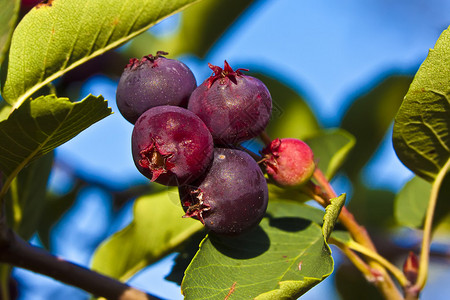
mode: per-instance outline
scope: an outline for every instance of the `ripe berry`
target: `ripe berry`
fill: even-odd
[[[271,114],[272,102],[270,94],[267,88],[259,79],[242,74],[243,69],[233,70],[225,60],[224,69],[210,64],[208,65],[215,73],[206,80],[198,87],[193,92],[189,100],[188,109],[192,111],[202,119],[210,130],[216,144],[221,145],[232,145],[252,138],[257,136],[264,130],[268,123]]]
[[[260,168],[250,155],[240,150],[217,148],[214,151],[214,159],[210,169],[201,178],[190,185],[179,186],[179,191],[181,203],[186,213],[184,217],[192,217],[202,222],[206,228],[215,233],[226,235],[237,235],[251,229],[259,224],[266,210],[268,202],[268,190],[266,180]]]
[[[132,154],[136,166],[141,173],[153,181],[166,185],[173,185],[186,184],[196,179],[204,172],[211,162],[213,157],[213,142],[212,137],[204,123],[194,114],[188,110],[180,107],[172,106],[158,106],[148,110],[140,116],[135,125],[132,134]]]
[[[191,93],[196,87],[196,81],[192,72],[186,65],[179,61],[165,58],[162,55],[168,54],[159,50],[156,56],[151,55],[145,56],[140,60],[133,58],[125,68],[119,81],[116,93],[116,99],[119,110],[125,119],[134,124],[140,115],[148,109],[156,106],[167,105],[186,107]]]
[[[276,183],[282,186],[297,186],[302,184],[309,180],[314,173],[315,167],[313,152],[307,144],[300,140],[292,138],[285,138],[281,139],[275,139],[262,151],[264,158],[263,162],[266,167],[267,172]]]

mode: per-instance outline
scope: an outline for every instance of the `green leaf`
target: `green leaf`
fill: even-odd
[[[249,233],[236,237],[222,237],[211,234],[203,240],[197,253],[187,270],[182,283],[182,291],[187,299],[295,299],[307,291],[328,276],[333,271],[333,261],[328,247],[322,235],[321,226],[314,221],[322,222],[323,212],[311,207],[293,202],[279,201],[270,201],[267,215],[262,221],[259,227]],[[316,215],[315,211],[320,212],[321,218],[310,218]]]
[[[328,241],[328,239],[333,231],[335,225],[337,221],[342,208],[344,206],[346,198],[346,194],[342,194],[336,198],[330,199],[330,203],[325,209],[325,214],[323,220],[322,230],[325,241]]]
[[[426,213],[428,204],[430,197],[432,188],[432,184],[420,177],[416,176],[406,183],[395,199],[394,211],[397,222],[402,225],[414,228],[422,228]],[[442,184],[441,184],[438,196],[437,205],[434,215],[434,222],[433,226],[436,227],[450,212],[450,185],[450,174],[447,174]]]
[[[53,164],[53,152],[50,153],[35,161],[21,171],[12,183],[8,195],[7,207],[9,211],[9,219],[11,228],[27,241],[36,231],[45,211],[47,181]]]
[[[172,56],[177,56],[188,53],[204,58],[210,49],[214,44],[230,26],[254,1],[248,0],[229,0],[225,1],[205,0],[196,5],[188,8],[182,13],[179,29],[174,35],[160,37],[147,32],[133,40],[128,49],[126,49],[126,53],[132,56],[142,56],[142,51],[147,51],[143,54],[155,53],[159,50],[167,51]]]
[[[437,175],[450,158],[450,40],[450,30],[446,29],[441,35],[436,43],[435,48],[430,50],[428,56],[419,69],[395,118],[393,133],[393,144],[398,157],[407,167],[417,175],[431,182]]]
[[[0,0],[0,8],[1,6],[0,15],[0,24],[3,24],[0,27],[0,66],[2,63],[9,46],[11,37],[16,23],[19,12],[20,6],[20,0]]]
[[[140,270],[161,258],[171,252],[182,243],[188,239],[194,234],[203,228],[199,221],[187,218],[182,218],[184,213],[179,202],[179,197],[176,189],[169,189],[165,191],[138,198],[134,205],[134,218],[131,224],[126,227],[112,236],[97,248],[93,258],[92,268],[97,271],[120,280],[126,280]]]
[[[383,80],[369,91],[356,99],[346,113],[341,124],[341,128],[346,130],[350,133],[355,136],[356,142],[352,155],[352,159],[346,162],[344,166],[347,173],[351,178],[355,178],[363,167],[373,155],[383,139],[393,120],[412,81],[411,77],[405,76],[391,75]]]
[[[266,131],[272,139],[279,138],[296,138],[300,139],[317,134],[320,128],[317,120],[314,114],[302,97],[291,87],[287,85],[280,80],[266,75],[262,72],[249,73],[249,74],[261,80],[267,87],[272,97],[273,106],[271,119],[266,129]]]
[[[0,98],[0,122],[8,118],[11,108],[8,103]]]
[[[97,97],[90,95],[80,102],[72,103],[66,98],[57,98],[53,95],[49,95],[40,97],[34,100],[28,101],[22,106],[11,114],[8,119],[0,122],[0,167],[7,179],[0,194],[0,198],[6,191],[13,178],[31,161],[49,152],[74,137],[79,133],[91,125],[107,116],[111,113],[111,109],[107,107],[107,103],[102,96]]]
[[[340,129],[332,129],[323,131],[318,135],[304,140],[310,146],[314,153],[314,157],[317,162],[318,167],[322,170],[327,178],[331,179],[343,164],[355,144],[355,138],[350,134],[344,130]]]
[[[19,107],[25,100],[42,87],[77,66],[107,51],[117,47],[143,32],[162,19],[179,11],[198,0],[175,0],[171,1],[155,0],[107,0],[89,1],[67,0],[54,0],[39,5],[32,9],[19,23],[12,38],[7,71],[2,69],[2,90],[4,99],[15,108]]]

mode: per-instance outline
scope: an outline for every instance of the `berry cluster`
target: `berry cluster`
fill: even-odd
[[[126,67],[119,81],[116,96],[118,108],[125,119],[134,124],[132,135],[132,155],[137,169],[152,181],[169,186],[178,186],[181,204],[186,213],[184,217],[191,217],[200,221],[213,233],[227,235],[237,235],[250,230],[259,224],[266,210],[268,202],[268,192],[267,181],[261,168],[252,156],[242,149],[239,143],[259,136],[268,124],[272,108],[272,99],[266,86],[256,78],[243,74],[244,69],[233,70],[225,60],[224,68],[208,64],[214,73],[197,87],[195,76],[186,65],[179,61],[165,58],[166,53],[160,51],[154,56],[149,54],[140,60],[132,58]],[[263,157],[261,161],[270,177],[278,184],[290,186],[303,183],[311,177],[314,166],[311,150],[301,141],[290,139],[276,139],[262,151]],[[309,158],[308,162],[302,164],[294,162],[300,156]],[[293,174],[299,165],[300,174]]]

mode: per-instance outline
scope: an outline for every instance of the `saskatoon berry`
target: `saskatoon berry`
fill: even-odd
[[[257,136],[264,130],[268,123],[271,114],[272,102],[270,94],[267,88],[259,79],[242,74],[241,69],[234,71],[225,60],[224,69],[210,64],[208,65],[215,73],[206,80],[198,87],[193,92],[189,100],[188,109],[192,111],[202,119],[210,130],[216,144],[221,145],[232,145],[252,138]]]
[[[266,180],[260,168],[253,158],[245,152],[238,150],[222,148],[215,148],[214,153],[214,159],[210,168],[201,178],[190,185],[179,186],[179,191],[181,203],[186,213],[184,217],[192,217],[202,222],[206,228],[217,234],[228,235],[237,235],[247,231],[258,225],[266,211],[268,200],[268,190]]]
[[[211,162],[213,157],[213,142],[212,137],[204,123],[194,114],[185,108],[173,106],[158,106],[148,110],[140,116],[135,125],[132,134],[132,155],[136,166],[141,173],[153,181],[166,185],[176,185],[188,183],[198,178],[204,172]]]
[[[133,58],[126,67],[120,78],[116,93],[116,99],[119,110],[125,119],[134,124],[140,115],[150,108],[163,105],[169,105],[187,107],[188,100],[190,95],[197,85],[195,78],[192,72],[186,65],[179,61],[165,58],[161,55],[168,54],[159,50],[156,56],[150,55],[144,57],[140,60]]]
[[[284,138],[282,139],[275,139],[262,151],[264,158],[263,162],[270,177],[278,184],[282,186],[296,186],[301,185],[309,180],[314,173],[315,167],[313,152],[307,144],[300,140],[292,138]]]

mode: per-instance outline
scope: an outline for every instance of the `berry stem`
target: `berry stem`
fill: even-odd
[[[262,157],[256,153],[246,148],[241,145],[238,145],[237,147],[238,149],[243,151],[249,154],[255,161],[259,163],[260,162],[263,160],[263,157]]]
[[[354,240],[372,252],[378,254],[376,249],[365,227],[358,224],[352,213],[344,206],[339,216],[339,220],[352,236]],[[403,298],[384,266],[372,257],[366,257],[370,267],[379,273],[377,280],[374,283],[386,299],[403,299]],[[312,192],[324,199],[324,202],[328,205],[330,199],[337,197],[337,196],[331,185],[326,177],[320,169],[317,166],[313,175],[313,179],[317,182],[320,189],[315,188]]]
[[[269,146],[270,145],[272,141],[270,137],[269,136],[266,131],[263,131],[260,135],[260,137],[263,142],[266,146]]]
[[[450,169],[450,158],[444,166],[437,175],[433,183],[428,203],[427,211],[425,217],[422,243],[421,248],[420,259],[418,267],[418,276],[417,281],[414,286],[415,289],[419,291],[423,289],[426,283],[427,278],[428,274],[430,251],[431,240],[433,225],[434,214],[437,202],[439,191],[442,183],[446,175]]]
[[[368,282],[375,282],[376,278],[369,265],[349,247],[345,244],[336,240],[331,237],[330,238],[328,243],[333,244],[340,248],[341,250],[353,264],[364,276]]]

